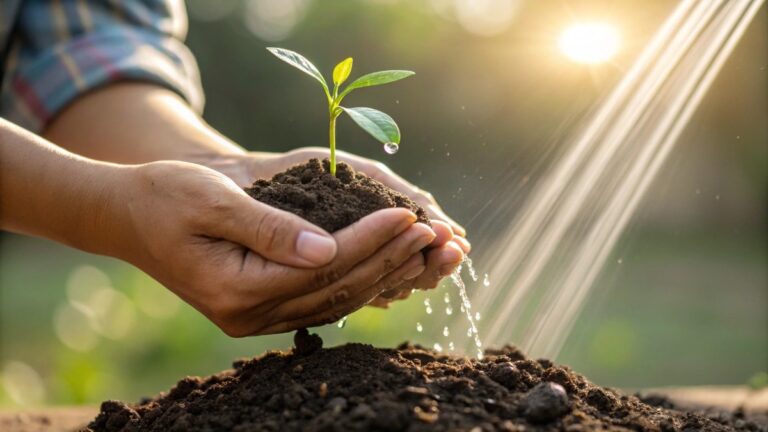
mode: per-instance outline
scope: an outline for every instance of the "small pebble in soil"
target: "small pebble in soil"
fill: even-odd
[[[294,336],[294,351],[297,355],[302,356],[309,355],[322,348],[323,342],[320,336],[316,334],[310,334],[306,328],[304,328],[297,331]]]
[[[541,424],[550,422],[564,415],[569,411],[568,398],[565,390],[561,385],[553,383],[546,382],[538,384],[526,394],[523,402],[524,406],[524,414],[527,420],[533,423]]]

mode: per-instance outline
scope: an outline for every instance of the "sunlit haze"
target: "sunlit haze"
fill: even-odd
[[[611,59],[617,52],[619,48],[619,36],[617,31],[613,26],[602,23],[579,23],[568,27],[562,34],[559,40],[559,46],[561,51],[569,58],[574,61],[582,63],[597,63],[604,62]]]

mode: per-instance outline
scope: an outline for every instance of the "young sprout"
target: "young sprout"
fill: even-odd
[[[341,106],[342,100],[355,89],[386,84],[406,78],[415,74],[411,71],[401,70],[390,70],[375,72],[361,76],[349,84],[342,90],[341,85],[349,78],[353,64],[353,58],[347,58],[335,66],[332,76],[333,80],[333,91],[331,91],[323,76],[315,66],[307,59],[296,52],[280,48],[268,47],[269,51],[280,59],[311,76],[321,84],[327,99],[329,118],[330,174],[336,176],[336,120],[342,113],[346,113],[357,125],[384,144],[384,148],[387,153],[392,154],[398,150],[401,137],[398,126],[390,116],[383,112],[367,107],[361,107],[349,108]]]

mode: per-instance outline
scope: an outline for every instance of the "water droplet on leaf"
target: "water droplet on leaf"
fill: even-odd
[[[392,142],[388,142],[384,144],[383,148],[386,153],[391,155],[397,153],[399,149],[399,145],[396,143]]]

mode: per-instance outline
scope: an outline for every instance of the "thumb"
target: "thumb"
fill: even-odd
[[[337,245],[335,239],[321,228],[291,213],[271,207],[244,194],[238,194],[230,213],[222,235],[228,240],[243,245],[264,258],[282,264],[298,267],[311,268],[323,266],[335,258],[337,251]]]

